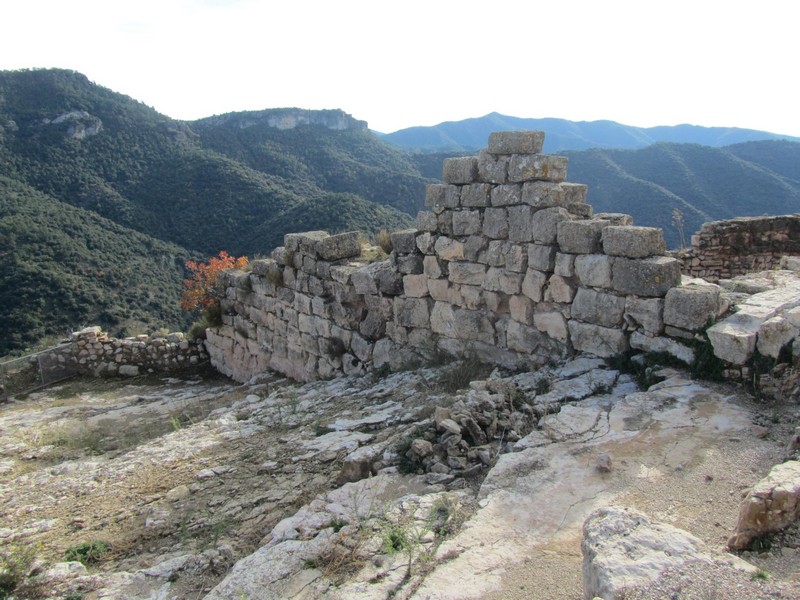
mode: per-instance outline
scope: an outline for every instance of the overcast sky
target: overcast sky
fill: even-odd
[[[751,128],[800,136],[800,84],[798,77],[800,3],[796,0],[706,0],[632,1],[602,0],[496,1],[405,0],[401,2],[338,0],[5,0],[0,11],[0,70],[57,66],[82,72],[94,82],[130,96],[171,117],[188,120],[233,111],[293,106],[312,109],[341,108],[381,132],[479,116],[493,111],[520,117],[555,117],[577,120],[607,119],[638,126],[689,124]]]

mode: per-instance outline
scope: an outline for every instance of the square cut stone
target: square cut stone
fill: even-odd
[[[461,236],[477,234],[481,231],[481,212],[477,210],[462,210],[453,212],[453,234],[457,236]]]
[[[487,208],[484,213],[483,228],[483,234],[488,237],[494,239],[507,239],[509,230],[508,215],[506,208]]]
[[[469,184],[477,181],[478,177],[478,162],[477,157],[459,157],[445,159],[443,165],[443,178],[446,183],[457,184]]]
[[[680,264],[677,259],[666,257],[654,257],[642,259],[633,259],[618,257],[613,261],[612,272],[612,288],[622,294],[630,294],[648,297],[663,297],[670,289],[680,285],[681,279]]]
[[[481,151],[478,156],[478,177],[479,181],[488,183],[503,184],[507,181],[507,171],[509,158],[506,156],[499,156],[490,154],[485,151]]]
[[[478,183],[479,184],[466,185],[462,187],[460,201],[462,207],[484,207],[489,206],[490,202],[491,185],[482,183]]]
[[[532,130],[530,131],[514,131],[492,132],[489,138],[487,151],[491,154],[499,155],[522,154],[540,154],[542,150],[545,136],[543,131]]]
[[[606,228],[603,232],[603,250],[607,255],[631,258],[643,258],[653,256],[659,256],[665,254],[665,245],[662,228],[653,227],[627,226],[612,226]]]
[[[401,254],[413,253],[417,251],[416,242],[417,229],[413,228],[396,231],[391,233],[391,239],[394,252]]]
[[[491,201],[491,205],[497,207],[513,206],[521,203],[522,185],[518,184],[507,184],[505,185],[498,185],[493,187],[490,195]]]
[[[508,171],[508,181],[512,183],[538,180],[560,182],[566,179],[568,159],[562,156],[535,154],[529,155],[521,155],[515,154],[510,159]]]
[[[555,244],[557,240],[558,224],[563,221],[571,220],[572,216],[564,209],[559,207],[554,207],[536,211],[532,217],[533,241],[539,244]]]
[[[579,220],[569,221],[565,220],[558,223],[557,228],[557,235],[558,243],[562,251],[577,254],[593,254],[601,252],[601,239],[602,231],[609,226],[609,222],[598,220]]]
[[[522,195],[522,202],[538,208],[547,208],[557,206],[568,207],[574,204],[584,203],[588,192],[588,186],[583,184],[565,183],[556,183],[548,181],[532,181],[523,184]]]
[[[429,207],[434,207],[455,208],[459,206],[460,192],[460,186],[443,184],[431,184],[426,187],[426,192],[425,205]]]

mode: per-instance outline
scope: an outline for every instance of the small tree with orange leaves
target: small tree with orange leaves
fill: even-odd
[[[248,263],[248,257],[235,258],[223,250],[217,257],[211,257],[207,263],[198,262],[189,260],[185,263],[186,267],[191,273],[191,277],[184,280],[184,289],[181,299],[181,308],[185,311],[203,315],[204,325],[216,324],[219,317],[219,302],[223,291],[220,287],[219,280],[221,272],[229,269],[246,267]]]

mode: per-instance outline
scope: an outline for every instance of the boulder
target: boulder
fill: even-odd
[[[774,466],[767,476],[756,484],[743,500],[734,533],[729,541],[729,547],[736,550],[742,550],[748,548],[754,540],[762,536],[779,531],[798,520],[800,516],[800,461],[793,460]]]

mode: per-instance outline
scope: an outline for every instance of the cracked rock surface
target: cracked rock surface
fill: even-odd
[[[349,377],[302,385],[274,377],[237,386],[224,379],[139,379],[122,382],[71,382],[0,405],[0,539],[4,547],[37,547],[42,565],[28,581],[54,598],[80,592],[87,598],[566,598],[581,598],[581,525],[597,509],[615,504],[643,511],[655,520],[685,529],[719,553],[733,528],[743,492],[784,458],[786,436],[797,415],[754,428],[754,407],[730,387],[698,385],[678,371],[662,370],[662,381],[646,390],[599,359],[585,357],[533,373],[459,373],[453,365],[384,376]],[[784,543],[781,556],[747,555],[748,560],[785,580],[800,569],[800,561]],[[111,549],[88,567],[63,560],[67,549],[91,540],[107,541]]]

